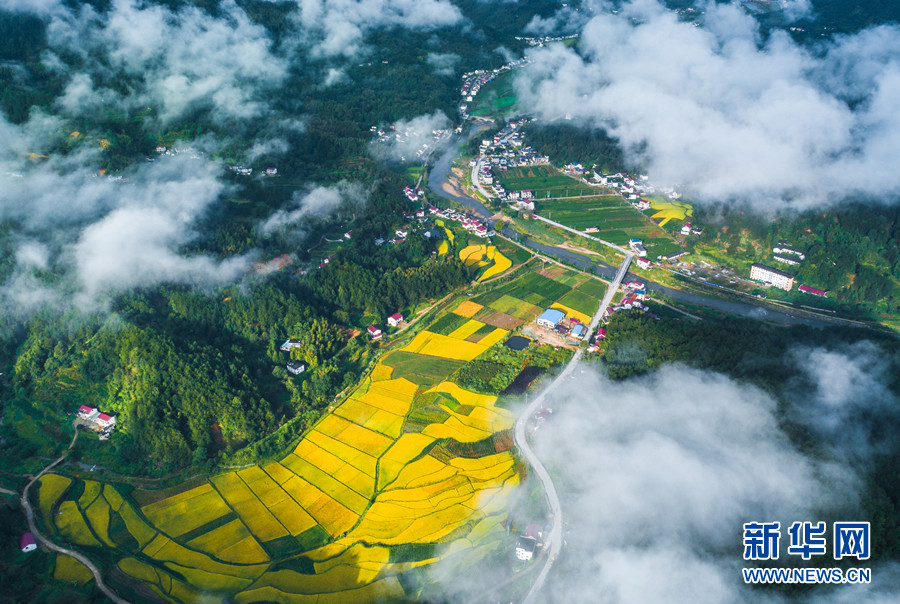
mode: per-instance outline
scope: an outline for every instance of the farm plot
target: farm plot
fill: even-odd
[[[496,247],[483,244],[466,246],[460,252],[460,258],[466,266],[476,266],[482,269],[477,279],[480,282],[502,273],[509,269],[512,265],[512,261],[502,254]]]
[[[57,474],[46,474],[40,478],[38,491],[39,501],[39,508],[46,524],[51,525],[50,520],[52,516],[52,510],[56,503],[72,482],[70,478],[64,477]]]
[[[536,200],[548,197],[559,197],[573,195],[579,195],[583,192],[590,192],[592,188],[562,173],[550,166],[513,167],[499,175],[499,182],[509,191],[531,190]]]
[[[504,293],[527,302],[543,307],[556,300],[568,291],[570,287],[542,276],[536,273],[529,273],[523,277],[515,280],[499,289]],[[499,309],[492,305],[494,309]]]
[[[582,314],[590,316],[597,311],[599,304],[599,298],[597,298],[577,289],[573,289],[558,300],[558,304],[575,310]]]
[[[463,365],[463,361],[421,355],[400,351],[395,351],[385,356],[382,360],[380,366],[386,366],[392,369],[391,375],[402,376],[406,379],[422,387],[429,387],[441,381],[454,372]]]
[[[180,494],[142,507],[141,512],[161,531],[173,537],[178,537],[216,520],[232,511],[216,490],[209,483]]]
[[[481,310],[483,306],[467,299],[461,303],[453,312],[455,314],[467,318],[471,318]]]

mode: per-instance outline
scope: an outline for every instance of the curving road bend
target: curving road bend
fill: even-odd
[[[28,497],[31,486],[45,474],[63,461],[74,446],[78,437],[78,430],[74,422],[75,433],[69,446],[58,459],[45,468],[39,473],[26,485],[20,498],[20,502],[25,512],[29,528],[36,541],[51,550],[74,558],[86,566],[92,573],[97,587],[108,599],[117,604],[130,604],[117,595],[104,583],[100,570],[91,560],[82,554],[73,550],[61,547],[50,541],[39,532],[34,516],[34,512]]]

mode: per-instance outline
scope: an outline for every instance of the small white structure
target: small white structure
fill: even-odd
[[[82,405],[79,409],[77,413],[78,417],[83,420],[92,422],[96,420],[96,419],[99,414],[99,410],[90,406]]]
[[[373,325],[371,325],[366,329],[371,338],[374,340],[380,339],[382,336],[382,331]]]
[[[522,536],[517,540],[516,547],[516,558],[523,561],[531,560],[537,543],[535,538],[526,536]]]
[[[290,352],[291,349],[302,345],[302,341],[298,339],[288,339],[280,346],[280,350],[287,352]]]
[[[389,326],[395,327],[399,325],[403,321],[403,317],[401,313],[395,313],[387,318],[387,322]]]
[[[31,532],[25,532],[20,539],[20,545],[21,551],[27,553],[37,549],[37,545],[34,536]]]
[[[295,375],[299,375],[305,371],[305,364],[299,361],[292,361],[287,363],[286,367],[289,372]]]
[[[95,421],[95,424],[105,431],[110,430],[115,427],[115,416],[111,416],[107,414],[103,413],[99,413]]]

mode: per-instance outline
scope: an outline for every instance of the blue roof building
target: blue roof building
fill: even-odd
[[[563,312],[556,309],[547,309],[537,318],[537,324],[543,326],[550,328],[554,328],[565,318],[565,314]]]
[[[571,331],[572,336],[580,339],[584,338],[587,332],[587,327],[583,324],[578,324],[573,327],[572,332]]]

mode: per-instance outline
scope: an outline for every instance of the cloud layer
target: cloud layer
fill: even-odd
[[[649,170],[654,180],[680,185],[700,199],[749,201],[763,207],[779,207],[788,202],[803,207],[857,196],[895,199],[900,191],[900,172],[894,169],[900,159],[900,113],[900,27],[884,26],[843,37],[812,50],[801,47],[780,30],[762,40],[755,20],[733,5],[705,3],[701,28],[685,22],[654,0],[638,0],[625,4],[619,14],[597,14],[583,27],[580,51],[558,45],[533,51],[534,67],[521,72],[516,84],[524,104],[547,120],[566,117],[605,129],[620,139],[632,162]]]
[[[561,493],[567,525],[565,546],[545,595],[552,601],[669,602],[706,602],[781,601],[774,591],[751,590],[743,584],[739,568],[744,567],[741,530],[743,522],[779,520],[785,526],[796,520],[816,519],[827,512],[856,509],[857,477],[842,464],[809,459],[796,450],[778,426],[775,401],[766,393],[715,374],[669,366],[646,378],[613,383],[588,371],[553,394],[554,413],[537,434],[537,452],[548,464]]]

